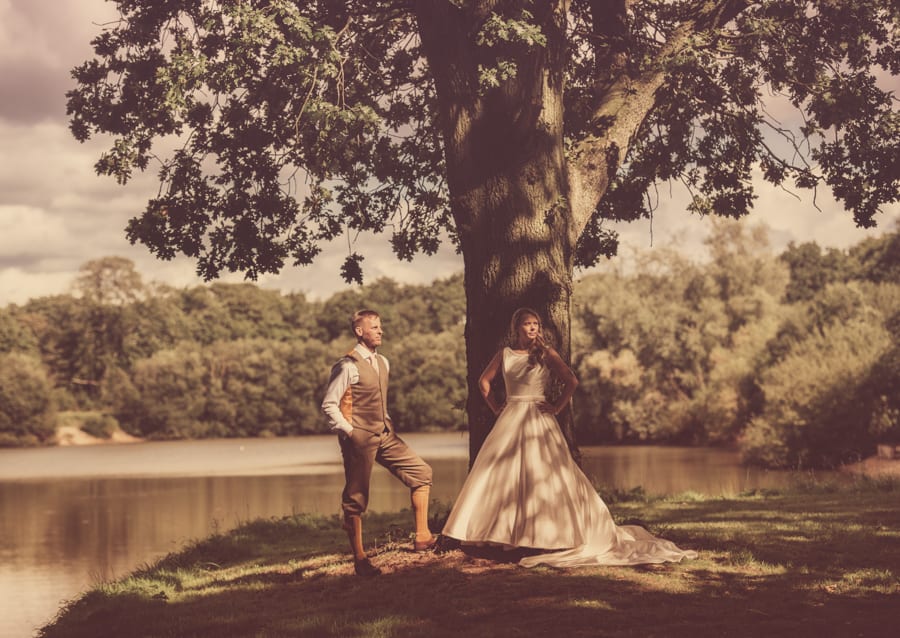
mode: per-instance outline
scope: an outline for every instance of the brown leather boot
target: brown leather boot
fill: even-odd
[[[416,489],[411,492],[411,501],[415,519],[416,535],[413,546],[414,552],[424,552],[433,549],[437,543],[437,538],[431,532],[428,526],[428,510],[430,494],[430,486],[423,486]]]
[[[375,566],[367,558],[360,560],[354,560],[354,567],[356,575],[363,577],[374,577],[379,575],[383,572],[379,568]]]
[[[362,536],[362,524],[361,517],[357,515],[345,516],[343,526],[348,535],[354,562],[354,570],[357,575],[365,577],[372,577],[381,574],[381,570],[371,564],[364,550]]]

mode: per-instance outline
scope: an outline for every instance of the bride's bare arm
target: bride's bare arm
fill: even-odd
[[[491,394],[491,383],[499,371],[502,360],[502,350],[497,352],[488,364],[482,373],[479,379],[479,388],[483,397],[496,417],[502,408],[496,401]]]
[[[563,384],[563,389],[559,398],[552,404],[542,404],[543,411],[551,413],[555,415],[560,413],[566,406],[571,399],[578,384],[578,380],[574,373],[554,349],[550,347],[546,347],[545,352],[545,360],[548,366]]]

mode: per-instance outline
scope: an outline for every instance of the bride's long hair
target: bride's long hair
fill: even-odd
[[[539,345],[536,341],[530,347],[528,353],[528,362],[530,368],[538,365],[543,365],[546,347],[551,345],[548,336],[543,333],[543,324],[541,316],[533,309],[526,307],[522,307],[513,312],[510,323],[509,338],[510,347],[514,348],[518,348],[519,344],[519,329],[527,316],[533,316],[538,322],[540,333],[544,341],[544,346]]]

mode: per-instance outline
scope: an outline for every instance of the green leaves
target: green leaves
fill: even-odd
[[[622,50],[623,76],[638,81],[659,66],[665,67],[666,80],[596,213],[601,218],[623,219],[651,215],[653,206],[645,194],[659,181],[678,180],[691,190],[693,212],[738,217],[753,208],[753,180],[757,169],[768,182],[809,190],[828,184],[861,226],[873,226],[883,206],[897,201],[900,185],[897,101],[892,96],[900,63],[900,16],[894,3],[876,0],[846,3],[823,0],[766,0],[736,11],[732,20],[712,25],[703,7],[729,12],[729,3],[634,3],[626,21],[627,32],[606,44],[595,44],[589,35],[596,32],[596,17],[584,3],[572,3],[576,22],[567,95],[567,130],[574,139],[603,132],[612,122],[586,121],[592,115],[590,78],[604,72],[592,65],[609,59],[610,51]],[[690,35],[674,52],[665,51],[686,29]],[[591,264],[596,255],[584,254],[580,262]]]
[[[351,253],[344,261],[341,267],[341,275],[343,279],[349,283],[354,282],[362,286],[363,278],[361,263],[365,258],[357,253]]]
[[[55,433],[56,410],[54,404],[51,382],[39,359],[22,353],[0,354],[0,447],[46,444],[51,441]]]
[[[505,16],[493,12],[482,25],[475,39],[476,44],[483,46],[494,46],[500,43],[517,44],[528,48],[541,47],[547,45],[547,40],[539,25],[535,24],[533,14],[526,10],[515,11],[515,17]]]
[[[500,87],[503,83],[516,76],[518,69],[517,62],[511,57],[507,57],[507,52],[531,51],[547,45],[547,39],[541,29],[540,25],[535,23],[533,14],[525,9],[514,8],[511,15],[503,15],[499,13],[492,13],[482,24],[474,39],[475,44],[490,52],[486,57],[492,60],[490,64],[479,63],[478,68],[479,85],[483,91]]]
[[[96,169],[124,183],[159,158],[161,193],[127,226],[128,239],[145,244],[163,260],[181,252],[197,259],[199,273],[211,280],[222,270],[243,271],[249,278],[281,270],[287,263],[308,264],[319,251],[317,245],[349,230],[383,230],[389,221],[412,236],[414,249],[432,244],[440,231],[434,224],[415,224],[399,204],[405,200],[416,201],[416,214],[447,221],[444,181],[428,179],[441,171],[442,159],[436,131],[420,125],[431,100],[430,87],[411,77],[411,70],[423,66],[410,19],[386,6],[367,14],[350,15],[332,4],[282,2],[250,3],[240,1],[173,3],[119,0],[123,20],[107,28],[94,42],[97,57],[72,72],[79,85],[67,95],[72,132],[81,141],[99,133],[113,135],[112,148],[101,156]],[[358,261],[344,271],[348,278],[362,277]],[[177,147],[167,158],[158,148]]]
[[[210,280],[226,269],[251,277],[315,259],[319,244],[349,231],[389,232],[394,250],[401,259],[434,251],[443,237],[455,238],[442,134],[447,134],[455,162],[471,165],[465,153],[497,130],[504,133],[480,161],[486,174],[466,179],[512,178],[538,146],[572,149],[583,143],[597,153],[595,209],[577,248],[577,263],[588,266],[615,249],[615,236],[601,229],[603,219],[634,219],[652,214],[651,192],[660,181],[680,181],[691,191],[693,212],[740,217],[753,208],[755,177],[802,190],[828,185],[861,226],[872,226],[883,206],[897,202],[900,185],[897,102],[891,91],[900,68],[900,13],[888,0],[765,0],[753,3],[574,0],[567,4],[515,1],[487,3],[455,2],[437,7],[388,0],[366,3],[222,0],[161,1],[117,0],[121,20],[104,28],[93,43],[96,57],[72,70],[78,86],[67,94],[72,134],[82,142],[99,133],[113,138],[95,169],[123,183],[158,161],[162,190],[128,226],[128,236],[165,260],[180,252],[196,259],[199,273]],[[419,31],[425,17],[446,19],[427,58]],[[363,274],[352,253],[342,272],[352,281]],[[561,104],[564,135],[551,125]]]

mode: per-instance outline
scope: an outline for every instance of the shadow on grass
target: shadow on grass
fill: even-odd
[[[386,569],[376,580],[355,577],[343,549],[344,541],[337,519],[289,519],[253,523],[225,537],[212,538],[134,575],[135,582],[97,589],[71,605],[42,636],[120,636],[544,636],[881,636],[891,633],[898,601],[900,511],[894,494],[864,493],[858,494],[803,494],[705,501],[621,504],[617,516],[640,514],[652,529],[679,544],[700,550],[700,559],[679,564],[632,568],[524,569],[509,563],[516,555],[491,548],[454,549],[442,554],[415,555],[406,547],[408,513],[368,517],[369,536],[386,549],[373,560]]]
[[[569,572],[544,571],[486,572],[475,576],[437,562],[385,574],[375,583],[349,575],[311,580],[274,581],[269,576],[243,579],[220,591],[172,602],[125,596],[96,607],[96,611],[58,633],[48,631],[47,636],[314,636],[581,636],[832,635],[881,636],[896,616],[896,595],[840,596],[810,586],[810,579],[788,574],[751,577],[690,568],[598,569]],[[682,591],[656,591],[651,581],[675,574],[682,582]],[[614,571],[631,572],[624,577]]]
[[[854,494],[795,494],[770,496],[763,499],[746,498],[727,502],[701,501],[684,504],[678,511],[683,522],[670,529],[663,521],[664,534],[673,541],[691,546],[701,545],[708,550],[728,553],[735,560],[749,555],[757,561],[800,568],[823,568],[849,570],[887,568],[900,572],[900,553],[895,548],[900,542],[900,511],[898,493],[871,492]]]

